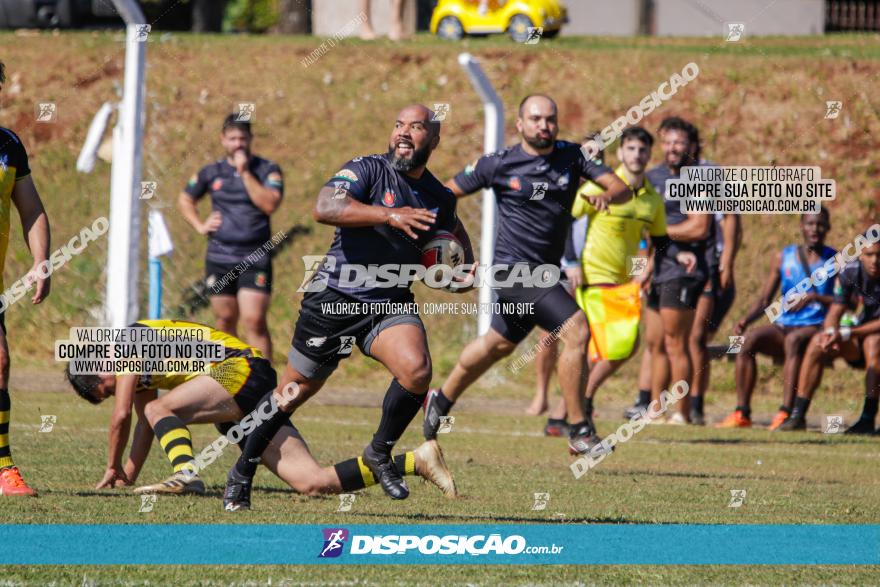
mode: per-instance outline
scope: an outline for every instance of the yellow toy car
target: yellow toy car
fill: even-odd
[[[524,43],[535,37],[537,28],[541,28],[540,37],[555,37],[567,19],[567,10],[560,0],[439,0],[431,18],[431,32],[442,38],[455,40],[460,39],[465,35],[482,35],[507,32],[515,42]]]

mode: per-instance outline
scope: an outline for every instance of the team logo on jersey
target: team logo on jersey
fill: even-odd
[[[516,191],[520,191],[522,186],[521,187],[521,182],[519,176],[512,176],[509,181],[509,186],[512,190]]]
[[[342,554],[345,541],[349,538],[349,530],[340,528],[326,528],[322,530],[324,539],[323,542],[323,548],[319,554],[319,558],[329,558],[338,557]]]
[[[348,169],[341,169],[335,174],[332,179],[346,180],[352,182],[357,182],[358,178],[356,174],[352,171]]]
[[[385,193],[382,199],[382,203],[387,207],[394,207],[396,200],[396,195],[393,190],[389,190],[385,192]]]
[[[534,182],[532,194],[529,199],[532,200],[543,200],[549,187],[548,182]]]
[[[559,188],[565,189],[569,186],[570,176],[568,172],[566,172],[557,179],[556,183]]]
[[[219,178],[214,180],[211,187],[212,191],[218,191],[222,188],[223,183],[222,179]]]
[[[535,170],[538,173],[542,173],[548,170],[549,169],[549,165],[546,161],[541,161],[536,165]]]

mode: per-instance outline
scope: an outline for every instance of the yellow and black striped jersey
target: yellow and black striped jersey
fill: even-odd
[[[10,232],[10,219],[11,199],[15,183],[20,180],[30,175],[27,153],[19,137],[12,131],[0,126],[0,291],[4,290],[2,277],[9,240]]]
[[[224,351],[224,361],[211,363],[208,375],[217,381],[232,394],[236,393],[250,374],[249,357],[263,358],[262,352],[233,336],[203,324],[185,321],[159,319],[157,320],[140,320],[130,325],[130,327],[141,327],[157,329],[203,329],[208,332],[204,339],[221,344]],[[190,372],[143,374],[138,381],[137,391],[164,389],[171,389],[202,374]]]

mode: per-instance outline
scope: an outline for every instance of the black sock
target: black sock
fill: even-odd
[[[750,415],[751,411],[749,406],[738,406],[737,405],[736,410],[741,412],[744,418],[750,418]]]
[[[593,398],[588,397],[586,398],[585,399],[585,413],[588,415],[592,416],[593,412],[594,412],[593,403]]]
[[[393,447],[402,435],[410,423],[414,419],[422,405],[424,396],[413,393],[404,388],[395,378],[389,386],[383,401],[382,412],[380,423],[371,443],[372,448],[376,452],[389,455]],[[446,399],[439,392],[437,400]]]
[[[11,451],[9,443],[9,424],[11,409],[11,399],[7,389],[0,389],[0,469],[11,467],[14,465],[11,455]]]
[[[254,477],[262,455],[284,423],[289,420],[290,415],[279,408],[275,404],[277,411],[270,417],[262,422],[248,435],[243,444],[241,454],[234,467],[236,472],[241,476],[250,479]],[[262,407],[265,402],[274,402],[273,396],[274,390],[267,393],[260,401],[257,408],[262,413],[266,412]]]
[[[438,389],[435,400],[436,404],[442,415],[448,415],[449,412],[454,403],[453,401],[448,399],[443,393],[442,389]]]
[[[784,405],[780,405],[779,410],[783,412],[784,412],[790,416],[792,410]]]
[[[873,423],[876,417],[878,410],[878,398],[875,397],[873,398],[866,396],[864,400],[864,404],[862,414],[860,419],[869,421]]]
[[[810,399],[800,397],[796,397],[793,410],[790,417],[794,419],[804,419],[805,417],[811,401]]]
[[[690,410],[698,414],[703,414],[704,404],[704,396],[700,395],[698,396],[690,396]]]
[[[334,465],[336,473],[340,480],[341,487],[344,492],[356,491],[376,484],[376,480],[363,462],[362,457],[358,457],[341,462]],[[417,474],[415,470],[415,456],[413,451],[396,455],[393,459],[396,468],[401,476]]]
[[[642,405],[646,405],[650,404],[651,400],[651,390],[644,390],[640,389],[638,393],[638,397],[637,404]]]

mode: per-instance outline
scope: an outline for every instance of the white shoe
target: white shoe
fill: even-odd
[[[441,450],[436,440],[430,440],[425,442],[413,451],[415,458],[415,470],[421,477],[437,486],[447,498],[457,498],[458,494],[453,477],[446,464]]]
[[[204,495],[207,491],[204,483],[197,475],[187,474],[182,472],[178,472],[160,483],[138,487],[133,490],[136,494],[158,493],[156,494],[189,494]]]
[[[671,425],[682,426],[686,425],[690,422],[679,412],[676,412],[670,416],[667,420],[667,424]]]

